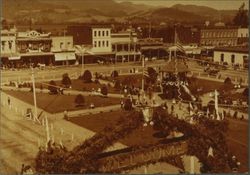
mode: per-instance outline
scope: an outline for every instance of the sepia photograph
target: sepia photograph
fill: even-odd
[[[249,0],[244,0],[0,0],[1,14],[0,91],[1,95],[0,124],[0,174],[20,175],[35,174],[227,174],[249,174],[249,123],[248,116],[249,94],[249,79],[248,75],[249,57]]]

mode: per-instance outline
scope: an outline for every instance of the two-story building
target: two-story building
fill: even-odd
[[[76,26],[68,26],[67,31],[68,34],[73,36],[73,41],[74,45],[80,46],[85,51],[84,53],[76,52],[78,62],[81,64],[82,62],[82,54],[84,54],[84,63],[95,63],[99,61],[110,61],[110,60],[115,58],[115,55],[113,51],[112,53],[111,36],[111,27],[108,25],[80,25]]]
[[[65,36],[51,36],[52,42],[51,52],[54,54],[55,58],[55,64],[63,65],[74,64],[75,64],[76,60],[75,51],[73,44],[73,36],[67,36],[63,35]]]
[[[203,46],[235,46],[237,45],[238,35],[238,28],[236,27],[205,27],[200,30],[200,45]]]
[[[49,65],[50,64],[54,64],[54,55],[51,51],[51,48],[52,40],[50,37],[50,33],[40,33],[36,31],[32,30],[33,31],[21,32],[17,32],[16,43],[17,53],[20,57],[20,59],[18,62],[18,66],[17,67],[24,65],[30,65],[28,64],[32,63],[35,65],[39,64],[37,63]]]
[[[9,60],[13,59],[11,60],[19,59],[18,55],[16,53],[16,29],[12,29],[8,30],[1,30],[1,62],[4,66],[5,65],[9,64]]]
[[[241,47],[237,46],[239,47],[218,47],[214,49],[214,52],[213,61],[222,64],[226,64],[233,67],[237,65],[240,68],[247,68],[248,66],[248,58],[249,48],[247,47]]]
[[[249,40],[249,29],[247,28],[238,28],[238,45],[247,45]]]
[[[115,62],[134,61],[138,61],[140,58],[140,52],[139,47],[137,43],[137,33],[134,32],[130,30],[126,31],[122,31],[115,33],[111,33],[111,38],[112,52],[116,53],[115,54]]]

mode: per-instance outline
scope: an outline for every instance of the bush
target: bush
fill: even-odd
[[[82,78],[84,82],[88,83],[92,82],[92,75],[90,71],[88,70],[86,70],[83,75]]]
[[[75,99],[76,108],[77,107],[79,107],[84,105],[85,101],[84,97],[82,96],[84,95],[78,94]]]
[[[71,80],[68,74],[69,73],[64,73],[62,77],[62,81],[60,82],[65,86],[63,87],[69,88],[71,85]]]
[[[246,87],[242,93],[245,97],[248,97],[249,91],[248,87],[247,89]]]
[[[132,103],[130,99],[126,99],[124,104],[124,108],[127,112],[128,111],[132,110]]]
[[[118,71],[114,70],[111,74],[111,77],[114,78],[118,77],[119,73],[118,75]]]
[[[49,90],[51,94],[57,94],[58,92],[58,88],[56,86],[56,82],[52,80],[49,82],[48,90]]]
[[[108,88],[105,86],[104,85],[101,89],[101,94],[105,96],[108,94]]]
[[[224,84],[229,85],[233,84],[232,83],[231,79],[228,77],[224,80]]]

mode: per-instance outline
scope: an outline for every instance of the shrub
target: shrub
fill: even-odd
[[[231,79],[228,77],[224,80],[224,84],[229,85],[233,84],[232,83]]]
[[[130,99],[126,99],[124,104],[124,108],[127,112],[128,111],[132,110],[132,103]]]
[[[154,84],[157,80],[157,78],[158,74],[154,68],[150,67],[149,66],[147,70],[149,77],[147,78],[147,82]]]
[[[247,89],[246,87],[242,93],[244,96],[248,97],[249,91],[248,87]]]
[[[118,75],[118,71],[114,70],[111,74],[111,77],[114,78],[118,77],[119,73]]]
[[[88,70],[86,70],[83,75],[82,78],[84,82],[88,83],[92,82],[92,75],[90,71]]]
[[[68,74],[69,73],[64,73],[62,77],[62,79],[61,83],[67,88],[69,88],[71,84],[71,80]]]
[[[51,94],[57,94],[58,92],[58,88],[56,86],[56,82],[52,80],[49,82],[48,90],[49,90]]]
[[[121,89],[121,85],[120,80],[116,80],[114,86],[115,89],[120,90]]]
[[[77,107],[79,107],[84,105],[85,101],[84,97],[82,96],[84,95],[78,94],[75,99],[76,108]]]
[[[106,96],[108,93],[108,88],[105,86],[104,85],[101,89],[101,94]]]
[[[41,83],[40,85],[40,89],[42,92],[43,88],[43,85]]]

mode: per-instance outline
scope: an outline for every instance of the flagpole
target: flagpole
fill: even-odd
[[[144,93],[144,72],[145,62],[144,57],[145,56],[141,55],[142,59],[142,67],[143,71],[142,82],[142,90]]]
[[[176,31],[176,26],[174,29],[175,34],[174,32],[174,44],[176,48],[175,47],[174,54],[175,59],[176,57],[176,52],[177,48],[176,43],[176,34],[177,36]]]

